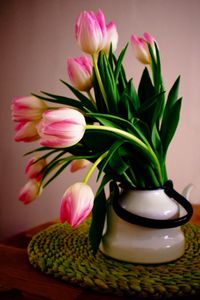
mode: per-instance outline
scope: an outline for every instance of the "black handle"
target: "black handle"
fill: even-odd
[[[161,220],[143,217],[132,213],[128,211],[121,206],[119,201],[119,197],[115,198],[113,202],[113,208],[115,212],[119,217],[128,222],[132,224],[139,225],[146,227],[153,228],[157,228],[161,229],[166,228],[172,228],[180,226],[188,222],[191,218],[193,213],[193,209],[192,206],[189,201],[176,191],[174,190],[172,181],[170,180],[166,182],[166,183],[163,187],[164,191],[169,197],[174,199],[175,200],[185,209],[187,213],[183,216],[178,218],[166,220]]]

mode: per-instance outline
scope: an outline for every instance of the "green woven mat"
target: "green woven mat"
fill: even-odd
[[[89,224],[85,223],[73,232],[67,224],[56,224],[34,236],[28,247],[28,254],[30,262],[34,267],[45,273],[82,287],[92,289],[101,292],[125,296],[134,295],[139,298],[143,298],[147,297],[155,299],[175,297],[178,298],[183,296],[200,295],[200,227],[195,225],[189,224],[183,226],[186,238],[186,250],[184,256],[174,262],[165,264],[153,265],[132,264],[118,261],[105,256],[99,251],[95,257],[93,256],[88,243],[88,232]]]

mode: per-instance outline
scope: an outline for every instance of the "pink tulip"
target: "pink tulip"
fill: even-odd
[[[155,56],[155,48],[154,44],[155,40],[152,36],[147,33],[145,33],[142,38],[132,34],[131,41],[135,55],[138,60],[144,64],[150,64],[151,62],[151,56],[148,48],[148,44],[150,44],[153,50]]]
[[[144,38],[147,43],[149,43],[153,48],[155,41],[154,37],[152,37],[149,33],[145,32],[143,35]]]
[[[22,141],[25,142],[31,142],[39,139],[40,137],[38,134],[36,127],[37,126],[37,122],[29,122],[21,121],[16,123],[15,131],[16,131],[15,137],[15,141],[18,142]]]
[[[33,96],[28,97],[14,98],[12,104],[11,103],[12,119],[15,121],[19,122],[36,121],[40,120],[44,111],[47,110],[47,105],[43,102],[45,101],[40,100]]]
[[[35,180],[40,181],[42,177],[42,172],[46,166],[47,164],[47,163],[46,159],[42,159],[38,160],[40,158],[36,157],[33,157],[35,158],[30,159],[27,164],[25,168],[25,172],[29,179],[37,179]]]
[[[156,41],[154,37],[152,37],[149,33],[146,32],[143,34],[145,41],[148,42],[146,43],[150,45],[153,51],[154,56],[156,57],[156,50],[155,45]]]
[[[39,134],[41,138],[41,145],[54,148],[58,148],[69,147],[74,145],[80,141],[84,135],[86,122],[84,116],[78,111],[74,109],[68,108],[58,108],[60,109],[46,111],[43,115],[43,117],[37,127]]]
[[[104,14],[101,10],[98,10],[97,14],[92,11],[87,12],[87,11],[82,12],[79,16],[76,23],[76,29],[75,31],[78,44],[82,50],[83,51],[87,53],[92,54],[99,52],[100,50],[104,48],[106,41],[107,36],[107,32]]]
[[[111,42],[112,44],[112,50],[113,52],[116,51],[118,42],[118,34],[116,26],[114,22],[110,22],[107,26],[107,39],[106,44],[104,48],[104,49],[108,54],[110,47]]]
[[[92,209],[94,200],[94,195],[92,189],[87,184],[78,182],[69,187],[64,194],[61,202],[60,213],[60,218],[61,222],[65,222],[66,221],[70,224],[72,228],[75,228],[81,224],[87,217],[90,213]]]
[[[88,91],[91,89],[92,85],[92,76],[93,68],[90,59],[86,56],[81,56],[83,57],[73,58],[69,58],[67,61],[67,69],[69,77],[74,87],[81,91]]]
[[[72,161],[72,162],[70,166],[70,170],[71,172],[75,172],[84,168],[88,166],[89,164],[90,166],[90,161],[89,161],[85,159],[79,159]]]
[[[24,204],[28,204],[33,201],[41,194],[42,190],[40,187],[40,182],[34,179],[30,179],[21,190],[19,194],[19,200],[23,202]]]

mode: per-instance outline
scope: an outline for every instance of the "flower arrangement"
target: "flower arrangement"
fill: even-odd
[[[132,34],[131,41],[134,55],[145,66],[137,91],[132,79],[127,79],[123,63],[123,59],[127,50],[128,44],[122,50],[118,57],[114,54],[117,47],[118,39],[118,33],[114,21],[106,25],[104,13],[100,10],[96,12],[82,12],[77,19],[75,32],[77,42],[81,50],[87,54],[77,58],[69,58],[67,62],[67,70],[71,84],[61,80],[74,95],[74,99],[41,91],[41,95],[33,94],[27,97],[15,98],[12,103],[12,117],[16,124],[16,131],[15,140],[27,142],[39,140],[41,146],[27,154],[38,153],[27,164],[25,171],[29,181],[22,189],[18,198],[25,204],[32,202],[41,194],[42,190],[68,166],[72,172],[76,171],[86,166],[90,166],[82,182],[78,182],[67,188],[61,200],[60,213],[61,222],[67,221],[74,229],[85,220],[92,211],[92,219],[89,234],[89,238],[94,252],[98,249],[103,229],[108,200],[106,199],[105,186],[109,184],[110,190],[109,201],[115,201],[116,193],[121,189],[154,188],[162,187],[167,180],[166,161],[167,150],[176,130],[178,124],[182,100],[178,98],[178,91],[180,78],[178,77],[170,91],[166,93],[163,83],[162,76],[159,49],[157,43],[151,35],[146,33],[141,37]],[[98,169],[98,189],[95,195],[88,183],[89,179],[97,167]],[[56,107],[48,106],[48,102],[55,103]]]

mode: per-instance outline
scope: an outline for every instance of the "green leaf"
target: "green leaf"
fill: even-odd
[[[61,165],[61,166],[58,170],[43,186],[44,188],[54,179],[61,173],[62,173],[64,169],[68,166],[70,162],[74,159],[73,156],[67,158],[54,160],[52,162],[48,164],[44,170],[43,175],[41,182],[41,184],[42,184],[51,171],[55,168]]]
[[[169,109],[174,105],[178,98],[178,94],[180,82],[180,76],[179,76],[172,87],[169,93],[167,103],[167,109]]]
[[[141,108],[141,109],[143,108],[143,104],[147,101],[149,102],[150,100],[148,99],[153,99],[151,98],[155,96],[155,90],[153,85],[147,68],[145,66],[145,68],[142,75],[139,85],[138,90],[138,95],[141,102],[142,103]]]
[[[124,129],[128,127],[132,128],[133,130],[133,126],[132,123],[120,117],[113,115],[109,114],[95,113],[87,113],[86,115],[94,118],[100,122],[104,125],[107,126],[111,125],[113,127]]]
[[[126,78],[126,74],[123,66],[121,63],[121,67],[119,72],[118,79],[116,82],[118,86],[119,93],[120,95],[122,94],[124,89],[125,89],[128,82]],[[115,65],[115,67],[117,63],[117,59],[114,55],[113,53],[113,57],[112,57]]]
[[[159,159],[160,162],[163,158],[163,152],[162,141],[160,137],[159,132],[158,132],[156,124],[155,123],[152,129],[152,133],[151,140],[152,138],[152,143]]]
[[[76,100],[69,98],[60,96],[59,95],[57,99],[56,96],[57,95],[53,95],[45,92],[41,92],[44,94],[48,94],[54,96],[54,98],[49,98],[33,93],[31,94],[41,100],[44,100],[52,103],[65,105],[75,107],[73,108],[78,108],[80,110],[85,111],[84,106],[77,100]]]
[[[160,118],[162,120],[163,110],[165,100],[164,96],[165,92],[163,91],[153,96],[152,98],[145,102],[145,103],[142,108],[141,112],[139,112],[139,118],[148,125],[150,131],[152,132],[154,126],[156,123],[157,129],[158,131],[159,129]]]
[[[145,123],[147,123],[150,128],[150,131],[152,131],[155,123],[158,123],[163,110],[164,102],[164,92],[163,90],[159,90],[157,91],[155,87],[153,85],[148,71],[147,68],[145,68],[142,75],[139,86],[138,90],[138,94],[140,99],[141,105],[139,112],[138,110],[139,116]],[[153,66],[155,62],[155,68],[157,67],[156,62],[155,60],[152,64]],[[155,70],[151,72],[157,72],[157,68]]]
[[[115,153],[118,149],[124,142],[123,140],[117,140],[111,147],[109,150],[109,151],[106,157],[103,161],[99,169],[100,169],[99,172],[97,179],[98,180],[106,167],[109,163],[109,162]]]
[[[56,157],[45,167],[43,175],[41,182],[42,183],[47,176],[48,176],[50,172],[61,165],[61,166],[58,170],[44,185],[44,187],[45,187],[63,171],[73,160],[84,159],[88,159],[95,158],[99,155],[97,154],[93,155],[89,155],[73,156],[65,157],[67,158],[58,159],[59,156]]]
[[[93,84],[94,92],[96,103],[97,108],[98,112],[107,112],[107,108],[103,97],[101,92],[97,78],[95,73],[93,69]],[[100,60],[101,53],[100,51],[98,62],[98,67],[100,63],[99,64]],[[99,68],[100,70],[100,67]]]
[[[143,113],[148,112],[149,114],[149,110],[153,109],[152,110],[155,108],[151,108],[154,106],[155,107],[154,105],[156,105],[156,101],[157,103],[160,98],[160,96],[164,95],[165,93],[165,91],[163,91],[159,93],[154,95],[146,100],[142,105],[140,108],[139,112],[137,113],[141,114],[145,114]]]
[[[127,131],[133,133],[140,138],[147,144],[148,144],[148,142],[138,122],[140,120],[136,119],[137,118],[131,120],[131,122],[120,117],[108,114],[92,113],[88,113],[87,116],[90,116],[95,118],[104,125],[122,129]]]
[[[92,220],[91,225],[89,231],[89,239],[93,252],[94,256],[97,252],[102,238],[102,235],[104,227],[107,208],[107,202],[104,190],[101,188],[103,187],[112,179],[107,176],[106,175],[102,181],[100,189],[99,187],[100,192],[98,191],[95,198],[94,203],[94,205],[92,213]],[[115,201],[119,196],[119,190],[117,185],[113,180],[110,184],[110,195],[109,200],[110,206],[113,201]]]
[[[49,157],[51,155],[59,151],[50,151],[52,152],[49,152],[39,157],[34,163],[35,163],[43,159],[45,159]],[[59,153],[52,159],[55,160],[56,160],[68,152],[65,150],[61,151],[60,150]],[[58,150],[57,148],[56,150]]]
[[[164,156],[165,156],[169,145],[175,133],[176,129],[177,128],[180,116],[180,112],[181,108],[182,98],[180,98],[171,106],[168,112],[168,117],[165,121],[165,127],[164,127],[162,132],[161,133],[161,137],[163,144],[163,148]]]
[[[132,79],[130,79],[122,93],[119,103],[119,107],[120,115],[121,116],[126,119],[130,120],[134,117],[136,117],[138,116],[137,112],[140,106],[140,102],[136,91],[134,86],[133,83]]]
[[[115,152],[113,156],[110,157],[109,164],[112,169],[113,169],[113,173],[115,171],[118,175],[122,175],[130,166],[129,167],[129,163],[126,157],[122,157],[120,149],[123,147],[119,147]]]
[[[133,179],[131,176],[131,180],[136,186],[138,188],[150,188],[162,186],[157,177],[157,172],[153,164],[149,163],[149,162],[146,158],[140,151],[136,151],[132,157],[130,155],[127,159],[129,163],[130,168],[126,172],[130,177],[133,171]],[[122,148],[120,148],[120,152]]]
[[[108,60],[110,65],[113,71],[114,64],[113,66],[114,60],[113,59],[114,55],[113,57],[112,47],[112,43],[111,42],[108,56]]]
[[[164,111],[161,127],[161,133],[166,130],[166,124],[164,124],[168,121],[166,120],[170,117],[168,115],[171,107],[173,106],[178,99],[178,94],[180,82],[180,75],[177,79],[169,92],[167,100]]]
[[[137,112],[140,107],[140,101],[137,93],[133,83],[133,80],[131,79],[128,84],[128,87],[130,84],[129,91],[130,98],[133,102],[133,105],[136,111]]]
[[[96,108],[91,100],[85,96],[80,92],[68,83],[62,80],[60,81],[67,86],[73,93],[81,102],[83,106],[84,106],[90,110],[94,112],[95,110],[96,112]]]
[[[41,147],[37,148],[25,153],[24,156],[29,155],[35,152],[46,151],[47,150],[51,151],[52,149],[52,153],[55,152],[60,151],[60,149],[58,149],[47,147]]]
[[[113,205],[111,204],[115,201],[118,201],[119,195],[119,188],[116,182],[115,181],[111,181],[109,186],[110,190],[110,196],[109,201],[111,205]]]
[[[102,81],[105,82],[105,71],[104,58],[103,51],[101,51],[99,52],[98,61],[98,66]]]
[[[109,149],[116,139],[115,135],[111,134],[109,134],[109,132],[106,133],[98,131],[94,130],[96,131],[86,131],[82,140],[82,144],[87,148],[85,149],[92,149],[92,153],[105,152],[107,148],[108,149]]]
[[[111,129],[104,126],[91,126],[90,129],[88,125],[87,130],[87,132],[92,132],[97,134],[98,132],[102,132],[104,137],[106,136],[110,138],[115,137],[116,140],[122,139],[131,145],[136,150],[140,150],[141,153],[146,157],[157,167],[159,167],[159,166],[156,155],[149,145],[143,142],[140,138],[136,137],[136,135],[132,134],[120,129],[116,128]],[[95,134],[94,140],[98,140]],[[105,153],[105,149],[109,149],[106,146],[104,150]],[[95,147],[95,143],[93,142],[94,147]],[[103,152],[103,147],[102,150]],[[159,168],[158,171],[159,173]]]
[[[162,78],[161,69],[160,56],[158,47],[156,43],[154,43],[156,54],[154,57],[154,52],[151,45],[149,44],[148,46],[151,57],[152,74],[153,76],[154,85],[157,93],[162,91],[163,89]]]
[[[140,100],[142,104],[139,111],[139,114],[143,120],[149,124],[151,128],[155,125],[154,124],[162,114],[165,99],[164,98],[165,92],[166,91],[162,90],[159,92],[157,92],[152,84],[150,76],[148,71],[145,67],[139,86],[138,93]]]
[[[103,115],[105,114],[98,114],[96,115],[95,113],[94,117],[92,114],[91,117],[92,115],[94,119],[99,121],[99,123],[105,126],[108,126],[117,128],[121,128],[121,125],[120,124],[118,125],[111,120],[113,119],[109,119],[107,116],[108,115],[105,115],[106,117],[105,118],[99,115]]]
[[[91,225],[89,231],[89,239],[93,252],[94,256],[97,253],[102,236],[107,208],[106,197],[105,193],[103,188],[110,178],[106,177],[104,177],[94,200],[94,204],[92,212],[92,220]]]
[[[173,108],[178,100],[178,94],[180,82],[180,75],[177,79],[169,92],[166,104],[164,109],[162,121],[161,125],[160,134],[162,140],[165,145],[165,155],[169,144],[167,145],[166,141],[165,140],[169,130],[169,123],[171,123],[171,113],[173,112]],[[180,112],[181,111],[177,112],[178,118],[179,120],[179,116]],[[177,122],[176,120],[175,122]],[[180,99],[179,100],[180,102]],[[174,136],[174,133],[173,134]]]
[[[151,126],[152,130],[155,124],[157,125],[157,129],[159,129],[159,125],[160,119],[162,119],[164,104],[165,100],[164,96],[163,98],[164,94],[162,92],[160,96],[160,93],[159,95],[156,102],[154,108],[154,112],[153,110],[152,114]]]
[[[119,103],[119,108],[120,116],[124,119],[131,120],[134,116],[135,115],[134,112],[134,108],[131,102],[129,97],[125,91],[124,90],[120,98]]]
[[[115,69],[114,76],[117,83],[117,81],[119,76],[120,70],[121,72],[122,62],[124,57],[128,46],[128,42],[121,52],[118,59],[116,63],[116,67]]]
[[[118,107],[119,95],[113,72],[108,59],[105,53],[101,53],[101,63],[99,69],[99,71],[103,84],[108,100],[108,104],[109,112],[115,114],[119,113],[118,112]]]
[[[112,175],[110,174],[105,174],[101,182],[101,184],[100,184],[96,193],[96,197],[97,196],[104,190],[104,188],[108,182],[112,180]]]

